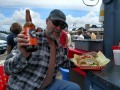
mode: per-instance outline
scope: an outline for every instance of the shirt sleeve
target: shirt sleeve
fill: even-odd
[[[65,57],[66,58],[65,61],[60,64],[60,68],[61,67],[65,69],[76,68],[76,66],[74,64],[69,58]]]
[[[79,35],[77,39],[78,40],[83,40],[84,38],[84,36],[83,35]]]
[[[63,58],[64,61],[60,63],[62,64],[58,65],[63,68],[69,69],[70,67],[70,60],[65,54]]]
[[[7,45],[11,45],[12,41],[12,39],[10,35],[7,37]]]
[[[4,64],[4,70],[6,74],[14,74],[22,71],[28,64],[27,60],[26,60],[18,49],[14,48],[9,55],[8,55]]]

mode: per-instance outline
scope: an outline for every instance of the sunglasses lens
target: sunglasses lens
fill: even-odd
[[[61,29],[65,29],[66,25],[65,26],[64,22],[57,20],[52,20],[52,22],[56,27],[59,26],[60,26]]]
[[[52,20],[52,22],[55,26],[59,26],[59,21],[55,20]]]
[[[65,24],[64,24],[60,26],[62,28],[60,29],[65,29],[66,28]]]

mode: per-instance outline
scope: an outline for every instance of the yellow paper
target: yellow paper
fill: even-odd
[[[96,61],[97,61],[99,66],[103,66],[110,62],[110,60],[104,56],[104,55],[100,50],[97,54]]]

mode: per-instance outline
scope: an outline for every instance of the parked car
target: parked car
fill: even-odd
[[[8,34],[2,33],[0,33],[0,40],[4,40],[7,41],[7,38]]]
[[[0,54],[4,54],[7,48],[7,41],[4,40],[0,40]]]

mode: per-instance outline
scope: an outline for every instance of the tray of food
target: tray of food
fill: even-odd
[[[74,58],[71,59],[71,60],[75,65],[76,66],[81,69],[88,70],[102,70],[100,69],[104,68],[105,65],[111,61],[103,55],[105,54],[103,54],[100,50],[98,53],[94,53],[92,52],[80,55],[74,54]]]

